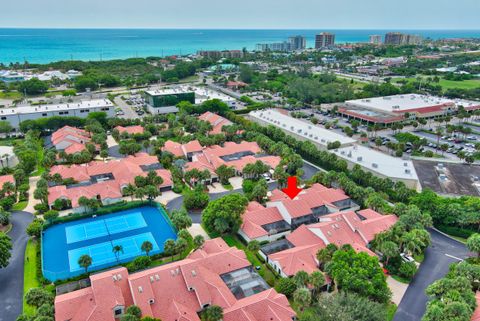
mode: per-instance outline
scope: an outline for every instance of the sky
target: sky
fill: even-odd
[[[339,29],[480,29],[480,0],[243,0],[239,1],[227,0],[68,0],[18,0],[12,1],[2,0],[1,9],[0,27],[51,28],[165,28],[244,29],[315,29],[320,28]]]

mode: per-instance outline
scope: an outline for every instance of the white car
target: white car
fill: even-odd
[[[414,259],[410,256],[405,253],[401,253],[400,255],[403,260],[408,263],[409,262],[414,262]]]

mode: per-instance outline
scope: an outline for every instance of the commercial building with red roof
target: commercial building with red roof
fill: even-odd
[[[319,263],[316,257],[316,253],[321,249],[332,243],[339,247],[345,244],[350,244],[356,252],[365,252],[372,256],[376,254],[369,249],[369,243],[373,240],[375,235],[388,229],[397,222],[398,218],[394,215],[383,215],[369,209],[356,212],[352,211],[339,212],[325,215],[320,217],[318,223],[307,225],[302,225],[290,234],[284,239],[269,244],[262,248],[262,254],[270,265],[279,273],[285,277],[292,276],[302,270],[310,273],[318,269]]]
[[[68,126],[64,126],[53,133],[51,137],[52,146],[53,145],[57,151],[63,151],[68,154],[74,154],[82,151],[86,149],[86,144],[90,142],[91,140],[90,134],[85,130],[74,127]]]
[[[168,170],[163,169],[159,163],[157,157],[149,155],[145,153],[139,153],[134,156],[129,156],[119,160],[112,160],[107,162],[99,161],[93,161],[87,164],[75,165],[61,165],[53,166],[50,170],[50,175],[58,174],[64,179],[73,179],[77,184],[68,186],[64,185],[53,186],[48,189],[49,193],[48,200],[50,206],[58,199],[63,199],[70,200],[75,211],[79,211],[83,210],[78,203],[78,199],[83,196],[90,198],[98,198],[104,205],[119,202],[122,198],[122,190],[130,184],[134,184],[135,176],[147,176],[149,171],[154,171],[163,179],[163,183],[159,186],[161,191],[165,191],[170,190],[173,184],[171,174]]]
[[[318,222],[324,215],[335,212],[349,210],[355,210],[359,207],[341,189],[328,188],[320,184],[314,184],[309,188],[304,190],[292,200],[283,192],[279,190],[273,190],[268,203],[264,206],[256,202],[250,202],[242,218],[243,222],[241,227],[239,233],[245,240],[270,241],[275,240],[290,233],[290,232],[303,224],[310,224]]]
[[[125,127],[121,126],[117,126],[113,129],[116,130],[121,134],[125,133],[129,135],[142,134],[144,133],[144,129],[142,126],[138,125],[133,125],[135,126],[127,126]]]
[[[244,252],[234,247],[230,247],[221,239],[207,240],[203,247],[189,255],[186,259],[131,274],[123,267],[96,274],[90,276],[91,286],[77,291],[59,295],[55,299],[55,321],[113,321],[121,317],[125,312],[127,307],[134,304],[142,310],[142,315],[161,319],[163,321],[200,321],[199,313],[209,306],[216,305],[223,308],[223,321],[286,321],[295,320],[296,316],[286,297],[269,288],[251,266]]]

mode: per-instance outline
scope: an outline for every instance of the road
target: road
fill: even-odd
[[[425,293],[427,286],[446,275],[449,269],[449,265],[467,257],[469,253],[465,245],[442,234],[434,230],[430,230],[432,244],[427,249],[425,253],[425,258],[412,282],[410,284],[395,314],[394,321],[420,321],[425,311],[428,298]]]
[[[123,99],[122,100],[120,96],[116,96],[114,99],[115,104],[124,112],[124,115],[121,116],[121,118],[132,119],[138,118],[140,117]]]
[[[22,313],[23,307],[23,281],[24,255],[28,237],[25,232],[27,225],[33,220],[33,216],[27,212],[21,212],[17,211],[12,213],[11,220],[13,227],[9,234],[12,240],[13,245],[12,254],[9,265],[5,268],[0,270],[0,321],[14,321]]]

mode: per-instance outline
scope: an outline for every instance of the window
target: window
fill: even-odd
[[[1,117],[1,120],[6,120],[6,117]]]
[[[42,113],[42,116],[45,117],[47,116],[47,113]]]
[[[114,308],[114,316],[116,317],[122,315],[124,312],[124,307],[122,306],[118,306]]]

